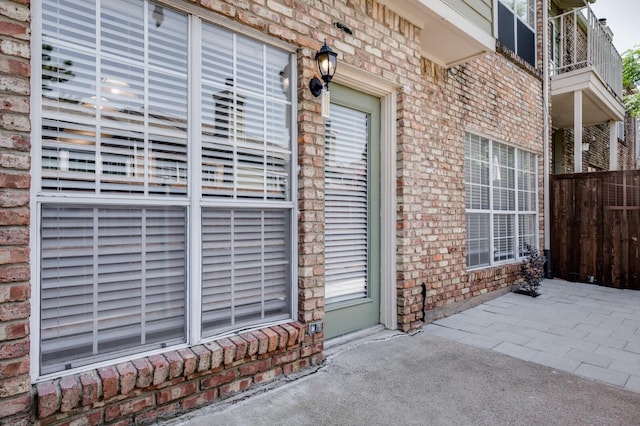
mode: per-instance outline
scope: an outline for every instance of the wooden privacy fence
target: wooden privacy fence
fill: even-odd
[[[555,276],[571,281],[592,282],[618,288],[640,289],[640,248],[639,244],[640,230],[640,170],[627,171],[605,172],[559,175],[551,175],[551,243],[552,269]]]

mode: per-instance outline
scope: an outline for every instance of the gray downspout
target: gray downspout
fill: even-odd
[[[543,182],[544,248],[544,255],[546,259],[545,270],[545,274],[546,278],[553,278],[551,245],[550,236],[551,232],[550,228],[551,224],[550,211],[550,155],[549,151],[550,137],[549,119],[550,115],[549,98],[549,86],[550,82],[549,69],[549,0],[542,0],[543,46],[542,52],[543,56],[542,60],[543,66],[543,163]]]

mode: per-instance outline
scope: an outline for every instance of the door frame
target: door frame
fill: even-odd
[[[397,329],[396,252],[396,144],[396,92],[398,85],[348,64],[341,63],[332,81],[355,90],[380,98],[380,195],[381,199],[380,214],[380,323],[389,329]]]

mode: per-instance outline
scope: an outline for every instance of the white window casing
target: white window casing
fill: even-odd
[[[536,0],[498,0],[497,7],[498,39],[506,46],[527,62],[533,67],[536,67],[537,54],[536,47],[537,43],[536,38]]]
[[[538,247],[537,178],[537,158],[535,154],[483,137],[470,133],[465,134],[465,178],[467,233],[467,265],[470,269],[488,266],[520,259],[526,243]]]
[[[33,10],[43,10],[34,17],[34,71],[42,67],[42,75],[33,75],[33,182],[32,259],[34,284],[32,371],[35,380],[145,354],[172,346],[195,344],[223,334],[296,318],[296,243],[295,114],[296,62],[292,46],[237,32],[238,27],[224,20],[210,22],[212,16],[188,5],[184,10],[145,0],[99,0],[90,4],[79,0],[37,0]]]

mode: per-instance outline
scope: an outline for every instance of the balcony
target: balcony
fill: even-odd
[[[588,5],[550,18],[552,27],[551,66],[552,75],[551,80],[552,118],[554,127],[563,128],[575,126],[577,121],[586,126],[612,121],[622,121],[624,117],[624,106],[622,102],[622,59],[613,45],[611,31],[597,19]],[[581,118],[575,113],[578,107]]]
[[[475,57],[495,50],[495,41],[493,30],[494,2],[490,0],[401,0],[380,0],[380,3],[421,29],[421,55],[444,67],[450,67],[467,61]]]

